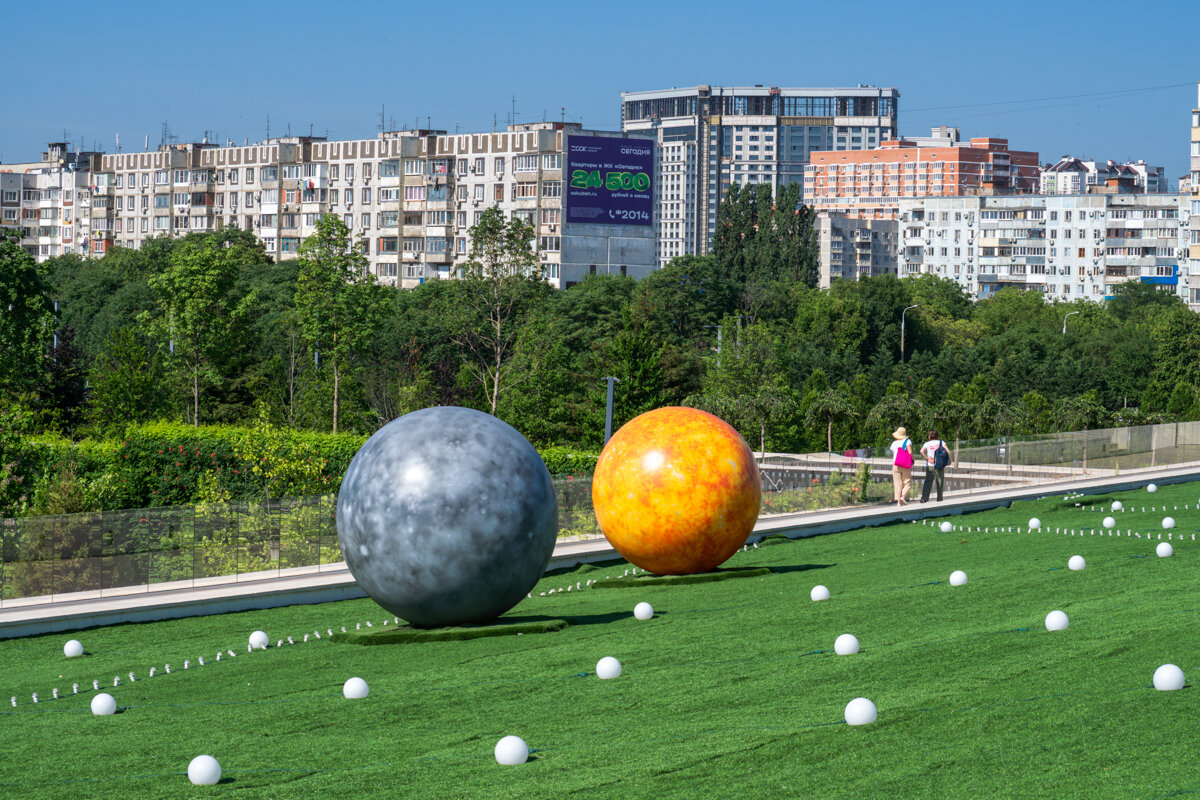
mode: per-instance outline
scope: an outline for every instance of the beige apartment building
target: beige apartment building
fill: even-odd
[[[55,256],[88,253],[92,229],[90,168],[101,154],[85,151],[71,151],[67,143],[49,143],[39,162],[0,164],[0,228],[21,231],[21,246],[41,262]]]
[[[231,227],[253,231],[274,259],[294,258],[303,239],[314,232],[317,220],[326,213],[340,216],[367,257],[372,271],[382,282],[409,288],[430,279],[453,278],[470,253],[469,231],[488,206],[497,206],[509,217],[522,219],[534,229],[538,256],[548,282],[565,289],[588,274],[607,273],[643,277],[656,268],[652,203],[642,219],[567,221],[563,173],[570,144],[608,138],[630,141],[652,165],[658,150],[646,136],[586,130],[569,123],[514,124],[501,132],[452,134],[431,130],[390,131],[371,139],[330,141],[318,136],[288,136],[244,146],[219,146],[205,142],[163,146],[154,152],[108,154],[101,157],[93,203],[110,212],[93,235],[91,252],[98,255],[114,244],[135,249],[152,236],[176,236]]]

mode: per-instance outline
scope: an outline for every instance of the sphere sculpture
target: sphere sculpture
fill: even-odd
[[[650,603],[642,601],[636,604],[634,610],[634,614],[635,618],[641,621],[646,621],[651,619],[654,615],[654,610]]]
[[[494,749],[494,756],[497,762],[502,765],[516,765],[525,763],[529,756],[529,748],[523,739],[514,735],[508,735],[499,740]]]
[[[1045,626],[1048,631],[1055,631],[1066,630],[1069,625],[1069,618],[1062,610],[1055,610],[1048,613],[1045,619]]]
[[[189,781],[194,785],[216,785],[220,780],[222,772],[221,767],[216,759],[208,755],[198,755],[190,762],[187,771]]]
[[[1169,663],[1162,665],[1156,669],[1153,675],[1153,684],[1155,689],[1161,691],[1172,691],[1182,689],[1185,684],[1185,676],[1182,670],[1177,666]]]
[[[1167,530],[1175,528],[1176,524],[1174,517],[1168,517],[1163,518],[1162,525],[1163,529]]]
[[[102,716],[112,715],[116,713],[117,705],[114,697],[110,694],[102,692],[94,696],[91,701],[90,706],[93,715]]]
[[[343,684],[343,694],[346,699],[362,699],[367,697],[369,693],[369,687],[366,681],[359,677],[351,677]]]
[[[63,652],[66,657],[71,658],[82,656],[84,652],[83,645],[78,640],[72,639],[64,643]]]
[[[810,592],[810,597],[812,601],[817,602],[827,600],[830,598],[830,591],[823,585],[815,585]]]
[[[1036,530],[1040,530],[1042,526],[1041,520],[1036,517],[1032,517],[1028,522],[1028,527],[1031,531]]]
[[[1148,484],[1146,488],[1148,493],[1156,493],[1158,488],[1156,484],[1150,483],[1152,484]]]
[[[852,634],[847,633],[839,635],[835,641],[834,649],[837,655],[844,655],[855,654],[859,652],[859,640]]]
[[[611,679],[619,677],[622,671],[622,666],[617,658],[609,656],[601,658],[597,663],[596,668],[597,677],[603,680]]]
[[[1173,555],[1173,546],[1168,542],[1160,542],[1156,548],[1156,553],[1158,557],[1163,558],[1169,557]]]
[[[957,586],[966,585],[968,581],[968,578],[965,572],[957,569],[956,571],[952,572],[949,578],[950,585]]]
[[[264,631],[256,630],[249,636],[248,643],[251,648],[256,649],[266,649],[270,642],[269,637]]]
[[[713,570],[742,547],[758,519],[761,497],[760,473],[753,454],[737,431],[720,419],[704,411],[689,408],[667,407],[644,413],[625,424],[605,445],[593,474],[592,493],[595,515],[610,544],[629,562],[656,574],[690,574]]]
[[[1086,568],[1086,561],[1082,555],[1073,555],[1068,562],[1068,568],[1072,571],[1080,571]]]
[[[1115,512],[1123,510],[1123,503],[1120,501],[1115,501],[1112,503],[1111,510]]]
[[[942,533],[950,533],[953,529],[953,525],[948,521],[941,522],[939,527]]]
[[[866,698],[859,697],[854,699],[847,704],[844,713],[845,722],[849,725],[854,726],[874,723],[877,719],[877,709],[873,702]]]
[[[436,407],[413,412],[391,422],[373,435],[356,454],[343,479],[337,503],[337,535],[348,567],[362,589],[386,610],[416,625],[430,627],[490,621],[520,602],[542,576],[552,554],[557,532],[557,501],[549,473],[534,447],[511,426],[483,412],[458,407]]]
[[[1107,516],[1102,519],[1102,524],[1104,528],[1109,529],[1113,528],[1116,524],[1115,519],[1111,516]]]

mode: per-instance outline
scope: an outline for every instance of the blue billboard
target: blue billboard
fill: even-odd
[[[564,179],[566,214],[566,222],[604,224],[651,225],[653,221],[654,140],[580,136],[568,137]]]

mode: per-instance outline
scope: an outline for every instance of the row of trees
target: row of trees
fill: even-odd
[[[472,405],[500,416],[537,443],[596,449],[602,440],[606,376],[617,376],[615,423],[660,405],[686,403],[711,410],[732,422],[756,448],[778,451],[840,450],[885,442],[894,426],[933,427],[968,438],[1200,417],[1200,319],[1175,298],[1139,283],[1123,285],[1108,303],[1048,302],[1038,294],[1008,291],[975,303],[954,282],[932,276],[875,278],[816,290],[817,264],[811,214],[789,186],[776,199],[762,186],[743,191],[732,188],[721,207],[712,255],[680,257],[640,282],[617,276],[594,276],[564,292],[551,289],[540,274],[529,227],[490,208],[472,231],[472,256],[461,278],[398,291],[377,285],[338,219],[325,217],[294,260],[273,263],[252,234],[235,229],[148,242],[138,251],[117,248],[100,260],[63,256],[38,265],[9,238],[0,244],[0,348],[0,482],[5,481],[3,438],[49,428],[73,436],[112,435],[129,422],[158,419],[232,425],[258,419],[261,407],[272,423],[292,428],[368,433],[400,414],[433,404]],[[907,311],[905,357],[901,363],[900,313]]]

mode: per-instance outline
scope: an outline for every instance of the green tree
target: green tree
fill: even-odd
[[[463,305],[458,328],[452,336],[463,352],[463,366],[468,374],[479,386],[490,412],[495,416],[501,394],[508,388],[513,373],[511,361],[520,331],[520,320],[540,295],[544,298],[547,287],[533,245],[534,232],[530,226],[516,217],[506,221],[501,210],[494,205],[483,212],[479,221],[470,231],[471,253],[462,270]]]
[[[200,425],[201,397],[206,388],[223,382],[222,363],[244,329],[254,297],[239,293],[237,282],[243,263],[264,258],[260,244],[243,241],[231,243],[214,236],[188,236],[173,248],[163,271],[151,277],[148,282],[158,301],[157,312],[143,312],[138,319],[152,338],[173,351],[167,361],[176,368],[189,388],[191,396],[191,423],[196,426]]]
[[[131,423],[150,421],[162,415],[168,408],[165,395],[162,389],[165,379],[162,354],[159,348],[138,329],[127,327],[112,331],[109,335],[105,348],[93,363],[89,376],[90,398],[89,418],[91,425],[103,431],[112,431]]]
[[[1177,421],[1185,421],[1195,419],[1197,415],[1196,403],[1197,397],[1196,389],[1186,381],[1181,380],[1176,383],[1167,404],[1167,413]]]
[[[47,367],[46,353],[56,324],[47,275],[31,255],[20,246],[20,232],[0,228],[0,349],[3,353],[0,363],[0,387],[12,392],[32,391],[42,378]]]
[[[847,420],[857,415],[855,408],[843,390],[844,384],[837,389],[827,389],[818,393],[808,404],[806,419],[809,425],[815,426],[822,423],[826,424],[827,434],[826,438],[827,452],[833,452],[833,427],[836,422]]]
[[[360,356],[381,323],[386,301],[383,289],[369,271],[366,257],[351,244],[349,230],[339,216],[327,214],[318,219],[315,232],[302,242],[298,252],[299,272],[296,285],[295,306],[300,329],[309,348],[318,353],[332,374],[332,432],[338,433],[340,393],[344,374],[356,358]]]

